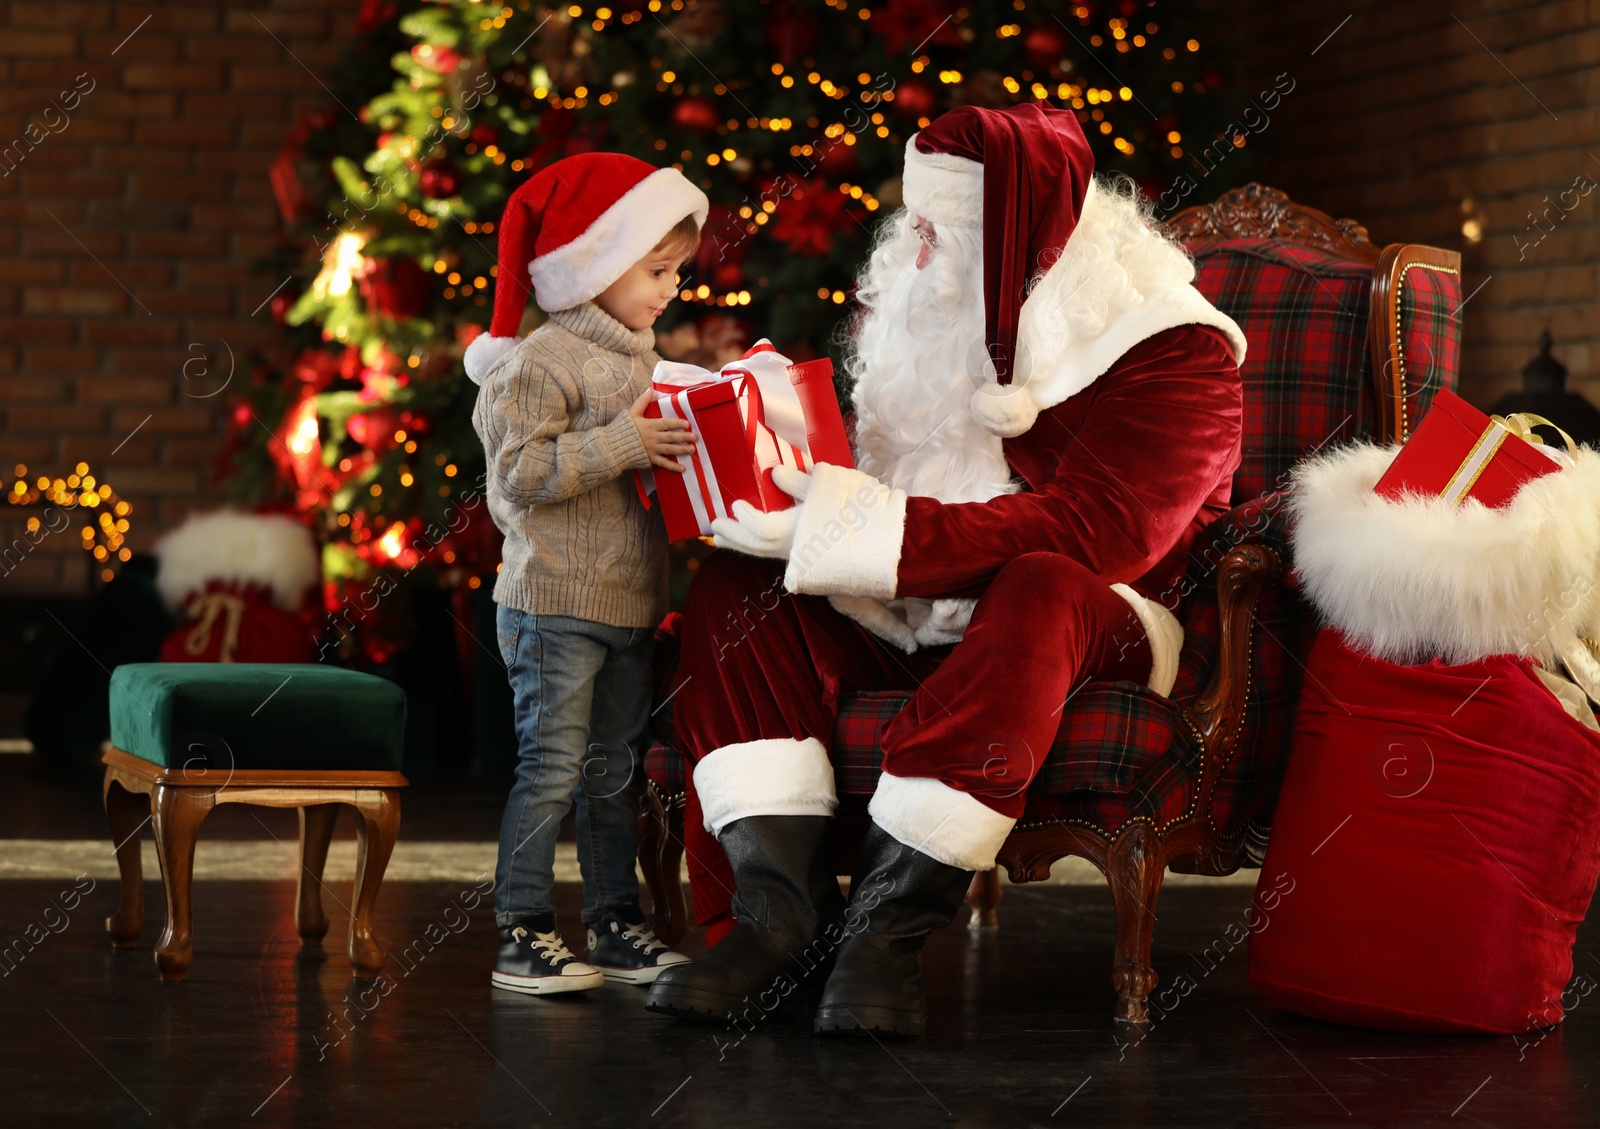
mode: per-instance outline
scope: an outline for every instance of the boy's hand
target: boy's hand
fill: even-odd
[[[685,468],[677,462],[674,456],[694,453],[696,438],[686,420],[661,418],[646,418],[643,414],[646,407],[655,397],[654,390],[648,389],[630,406],[629,413],[642,441],[652,466],[682,474]]]

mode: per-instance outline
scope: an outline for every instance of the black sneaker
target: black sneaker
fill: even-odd
[[[624,906],[617,910],[609,911],[589,927],[587,961],[608,980],[641,985],[651,984],[665,968],[689,962],[689,958],[671,949],[654,935],[638,906]]]
[[[548,931],[538,931],[539,922],[526,921],[499,929],[501,945],[490,979],[496,987],[528,994],[549,994],[588,990],[598,987],[605,981],[602,973],[590,965],[578,960],[565,944],[552,923]]]

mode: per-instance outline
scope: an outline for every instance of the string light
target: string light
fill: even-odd
[[[14,481],[0,487],[7,504],[14,506],[56,506],[64,509],[93,511],[92,518],[80,529],[81,547],[103,564],[114,559],[126,562],[133,555],[125,543],[133,505],[118,496],[108,482],[97,479],[86,462],[79,462],[69,475],[53,478],[43,475],[30,480],[27,465],[19,463],[14,466]],[[24,523],[28,532],[37,533],[43,525],[38,518],[30,516]],[[113,576],[109,569],[100,574],[104,581]]]

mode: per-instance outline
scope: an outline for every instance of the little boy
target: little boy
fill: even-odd
[[[652,324],[677,292],[679,269],[697,247],[709,201],[681,173],[619,154],[591,153],[558,160],[513,192],[502,219],[492,330],[473,341],[465,356],[466,371],[480,386],[472,420],[486,451],[489,512],[506,539],[496,588],[498,644],[514,691],[519,763],[500,831],[495,910],[501,941],[491,983],[517,992],[540,994],[591,989],[607,979],[649,985],[665,967],[688,960],[655,938],[637,901],[635,829],[650,701],[652,632],[666,611],[666,538],[658,516],[644,510],[629,472],[647,467],[682,472],[674,457],[694,450],[686,421],[642,418],[656,362]],[[578,960],[561,940],[551,899],[556,838],[574,795],[588,941],[587,961]],[[523,340],[516,339],[532,281],[533,295],[550,319]]]

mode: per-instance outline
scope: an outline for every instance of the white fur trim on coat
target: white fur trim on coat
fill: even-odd
[[[258,584],[270,590],[275,604],[287,610],[297,610],[308,589],[321,578],[320,557],[309,529],[286,516],[251,514],[226,509],[193,516],[156,543],[155,552],[160,560],[156,584],[165,602],[173,609],[181,608],[190,595],[203,591],[209,581]]]
[[[892,489],[862,471],[821,463],[812,468],[808,493],[798,507],[799,515],[784,584],[796,594],[863,596],[887,600],[895,595],[908,499],[904,490]]]
[[[815,739],[773,738],[726,745],[704,756],[693,769],[693,781],[700,801],[706,829],[715,834],[729,822],[755,815],[831,815],[837,805],[833,769],[824,746]]]
[[[1578,636],[1592,637],[1600,618],[1600,453],[1581,447],[1573,467],[1529,481],[1503,508],[1490,508],[1470,499],[1458,507],[1414,495],[1394,502],[1372,491],[1400,448],[1356,444],[1303,463],[1295,472],[1293,554],[1305,593],[1324,619],[1369,655],[1400,665],[1437,658],[1450,665],[1501,654],[1524,655],[1548,666]]]
[[[464,352],[463,362],[466,373],[474,384],[480,384],[491,369],[504,357],[514,350],[523,338],[516,337],[492,337],[486,332],[475,337]]]
[[[981,163],[951,154],[925,153],[918,149],[915,133],[906,145],[902,182],[902,201],[913,216],[922,216],[938,226],[982,227],[983,207],[983,167]]]
[[[1152,667],[1147,684],[1152,691],[1164,697],[1169,696],[1176,681],[1184,638],[1182,625],[1171,612],[1158,602],[1148,599],[1127,585],[1112,584],[1110,589],[1128,603],[1145,631],[1152,656]]]
[[[984,871],[994,867],[996,855],[1016,821],[1002,815],[969,795],[932,778],[901,777],[883,773],[868,809],[878,827],[901,843],[952,866],[971,871]]]
[[[680,219],[693,214],[701,225],[708,215],[709,202],[704,193],[676,169],[665,168],[649,174],[607,209],[581,236],[529,263],[535,298],[540,308],[548,313],[572,308],[596,297],[625,274],[629,268],[651,251]]]

